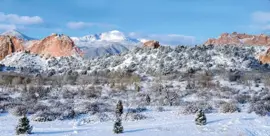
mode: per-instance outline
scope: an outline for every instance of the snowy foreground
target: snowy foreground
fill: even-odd
[[[144,120],[136,121],[123,121],[124,133],[118,135],[131,136],[165,136],[163,135],[170,136],[270,136],[270,121],[269,117],[260,117],[254,114],[243,113],[221,114],[220,113],[206,114],[207,120],[207,126],[196,126],[194,122],[194,115],[179,115],[176,109],[178,108],[174,108],[163,112],[154,111],[150,110],[143,113],[150,118]],[[96,122],[84,124],[81,120],[83,119],[79,119],[60,121],[60,120],[49,122],[37,122],[31,121],[30,123],[34,126],[33,131],[33,136],[106,136],[115,135],[112,131],[113,126],[113,122]],[[0,136],[11,136],[16,134],[14,129],[18,121],[18,117],[13,116],[10,114],[0,114]]]

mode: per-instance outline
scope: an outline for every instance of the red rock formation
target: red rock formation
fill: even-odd
[[[69,36],[61,35],[54,34],[50,36],[49,36],[38,42],[34,42],[29,48],[30,52],[35,54],[44,55],[47,57],[55,57],[70,56],[74,54],[79,53],[80,55],[80,50],[76,47],[74,43]]]
[[[267,63],[269,64],[270,62],[270,47],[265,54],[259,56],[259,58],[260,62],[264,64]]]
[[[225,33],[221,34],[221,36],[220,37],[216,39],[212,38],[205,42],[205,45],[239,45],[251,45],[266,46],[270,46],[270,36],[264,35],[263,34],[259,35],[253,35],[243,34],[239,34],[235,32],[234,32],[231,34]]]
[[[150,40],[152,41],[148,41],[144,43],[144,47],[147,47],[156,48],[160,47],[160,45],[158,41]]]
[[[7,56],[8,55],[14,52],[21,51],[25,50],[24,49],[23,45],[23,41],[15,37],[7,36],[0,36],[0,60],[1,60]]]

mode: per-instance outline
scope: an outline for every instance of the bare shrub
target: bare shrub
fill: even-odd
[[[78,77],[79,77],[79,76],[78,72],[74,72],[72,71],[64,75],[64,80],[63,80],[65,84],[75,85]]]
[[[73,119],[76,115],[75,111],[72,109],[67,109],[63,111],[62,112],[62,113],[59,118],[61,120],[69,119]]]
[[[227,113],[240,112],[240,110],[235,103],[229,102],[230,103],[225,103],[220,106],[219,112],[223,113]]]
[[[251,97],[249,96],[251,95],[244,94],[240,94],[236,96],[235,95],[235,99],[240,103],[243,104],[249,102]]]
[[[125,120],[132,121],[143,120],[147,118],[148,117],[144,115],[139,113],[126,113],[125,118]]]
[[[213,74],[209,71],[206,71],[201,74],[196,75],[199,77],[195,78],[198,80],[198,85],[200,85],[200,87],[205,88],[210,88],[210,87],[215,85],[212,83],[213,78]]]
[[[21,91],[22,97],[25,101],[37,101],[37,99],[42,99],[47,97],[50,91],[50,88],[46,88],[41,86],[29,86],[28,88],[26,87],[22,92]]]
[[[249,108],[249,112],[254,112],[259,115],[262,116],[269,115],[270,111],[270,96],[267,90],[263,91],[265,92],[262,92],[256,96],[253,97]]]
[[[162,107],[160,106],[156,108],[156,111],[161,112],[165,111],[166,110]]]
[[[59,113],[55,113],[49,110],[44,110],[46,111],[39,111],[33,115],[32,120],[34,121],[41,122],[52,121],[58,118],[60,115]]]
[[[127,111],[129,113],[138,113],[146,111],[148,109],[145,107],[140,107],[140,106],[136,108],[128,108]]]
[[[182,107],[180,109],[180,114],[194,114],[200,109],[204,111],[206,112],[204,113],[211,113],[213,109],[211,105],[205,102],[199,101],[197,102],[188,102],[184,103]]]
[[[22,116],[26,114],[27,113],[27,109],[26,106],[22,105],[21,105],[14,107],[8,111],[13,115],[16,116]]]
[[[253,111],[257,114],[261,116],[269,115],[270,109],[270,102],[267,102],[259,101],[255,103],[253,103],[250,105],[249,112],[253,112]]]
[[[29,105],[27,106],[28,108],[28,113],[33,114],[39,111],[42,111],[49,110],[49,107],[43,104],[39,103],[33,105]]]
[[[22,78],[20,77],[14,77],[12,80],[12,85],[17,85],[22,84]]]
[[[81,104],[80,104],[78,108],[77,106],[75,111],[80,114],[88,114],[86,113],[94,114],[104,112],[111,112],[113,111],[110,105],[104,103],[96,102],[85,102]]]
[[[230,82],[233,82],[237,81],[241,78],[242,74],[240,71],[232,71],[228,74],[228,78]]]
[[[91,86],[91,88],[90,86],[87,90],[86,89],[84,93],[86,98],[99,98],[101,95],[101,90],[102,92],[101,88],[99,88]]]
[[[74,98],[77,94],[77,92],[67,89],[65,89],[61,91],[62,98],[67,99],[74,99]]]

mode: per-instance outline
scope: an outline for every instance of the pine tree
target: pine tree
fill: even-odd
[[[123,107],[122,102],[123,101],[119,100],[116,106],[116,116],[120,116],[119,117],[123,114]]]
[[[148,95],[146,95],[146,100],[147,104],[150,104],[151,100],[150,96]]]
[[[138,93],[139,92],[141,91],[141,87],[137,84],[135,84],[135,89]]]
[[[121,118],[117,118],[116,122],[114,124],[114,130],[113,128],[114,133],[119,134],[119,133],[123,133],[123,127],[121,122]]]
[[[116,114],[115,112],[116,116],[116,120],[114,124],[114,128],[113,129],[114,133],[119,134],[119,133],[123,133],[123,127],[121,121],[122,123],[121,116],[123,113],[123,107],[122,102],[123,101],[119,100],[116,106]]]
[[[206,125],[206,117],[203,111],[202,110],[198,110],[197,115],[196,113],[196,118],[195,119],[196,125]]]
[[[19,123],[16,127],[16,133],[17,135],[22,134],[30,134],[32,130],[32,126],[30,126],[28,118],[24,115],[23,117],[19,119]]]

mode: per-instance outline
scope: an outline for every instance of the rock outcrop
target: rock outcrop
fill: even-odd
[[[227,33],[223,33],[219,38],[215,39],[214,38],[210,39],[203,44],[207,45],[249,45],[266,46],[270,46],[270,36],[264,35],[265,34],[257,35],[240,34],[238,33],[234,32],[231,34]]]
[[[155,48],[159,48],[160,46],[159,42],[154,40],[149,41],[145,42],[143,46],[146,47]]]
[[[80,51],[75,45],[73,41],[70,37],[63,35],[53,34],[37,42],[34,42],[27,50],[34,54],[38,54],[42,56],[51,57],[56,57],[69,56],[73,55],[77,53],[79,54],[81,53]]]
[[[0,60],[1,60],[7,56],[8,55],[14,52],[21,51],[25,50],[24,49],[23,42],[22,40],[15,37],[9,36],[0,36]]]
[[[265,54],[259,56],[259,59],[261,63],[266,64],[266,63],[270,64],[270,47]]]

